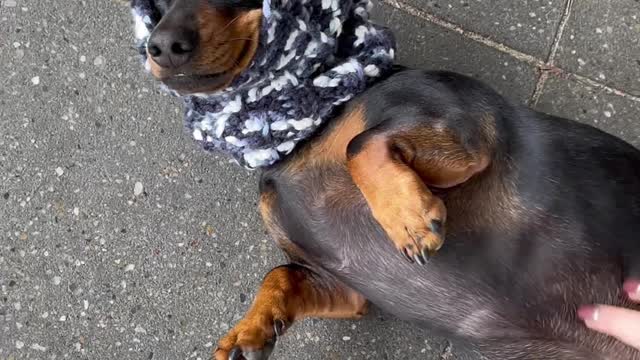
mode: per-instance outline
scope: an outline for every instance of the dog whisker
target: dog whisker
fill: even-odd
[[[220,43],[219,46],[227,45],[233,42],[238,41],[245,41],[254,42],[258,41],[256,39],[246,38],[233,38],[235,39],[231,39],[225,40],[226,41]]]
[[[237,15],[237,16],[228,22],[222,29],[210,34],[210,35],[206,40],[206,42],[210,42],[210,41],[214,40],[217,34],[223,34],[225,31],[227,29],[236,21],[241,18],[242,15]]]

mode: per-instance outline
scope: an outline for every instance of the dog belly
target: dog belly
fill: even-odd
[[[301,249],[312,264],[323,268],[360,293],[381,309],[398,317],[435,330],[444,335],[470,339],[505,338],[547,335],[563,338],[570,336],[584,336],[575,317],[575,309],[578,304],[594,302],[619,303],[620,265],[613,259],[597,259],[604,253],[575,251],[571,248],[553,250],[554,238],[567,240],[567,233],[549,231],[542,234],[525,233],[508,238],[499,233],[456,233],[455,229],[449,229],[444,247],[424,266],[408,263],[387,238],[372,216],[364,200],[346,172],[340,169],[324,169],[313,175],[290,183],[277,184],[282,224],[292,242]],[[573,237],[583,236],[574,232]]]
[[[542,338],[560,342],[601,344],[593,348],[606,348],[623,355],[626,350],[610,340],[599,337],[585,329],[575,315],[578,305],[593,302],[621,304],[620,282],[621,270],[616,263],[601,263],[591,268],[560,265],[554,269],[554,265],[532,254],[530,260],[522,260],[522,267],[512,268],[482,249],[483,239],[471,239],[450,236],[442,249],[424,266],[408,263],[382,233],[364,205],[355,204],[354,208],[334,218],[324,220],[323,229],[295,242],[315,266],[321,267],[361,294],[380,309],[402,320],[412,322],[439,335],[476,345],[481,344],[488,346],[497,339],[505,341]],[[537,272],[527,270],[527,262],[538,263]],[[546,265],[549,271],[541,271],[540,263]],[[621,355],[618,359],[632,359]],[[479,248],[473,248],[476,240]]]
[[[459,241],[457,246],[446,246],[425,266],[411,264],[397,251],[372,216],[365,201],[344,169],[325,169],[296,182],[276,184],[278,194],[281,226],[287,233],[288,239],[302,251],[309,262],[326,270],[360,293],[377,306],[401,319],[415,322],[436,330],[445,335],[461,335],[465,337],[506,336],[507,327],[513,329],[513,321],[506,321],[504,314],[513,305],[502,303],[479,273],[469,276],[459,264],[462,258],[458,257]],[[454,244],[458,240],[453,238],[446,241]],[[518,318],[515,312],[509,318]],[[501,309],[501,315],[496,309]]]

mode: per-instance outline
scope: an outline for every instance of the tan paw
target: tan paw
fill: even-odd
[[[274,348],[277,337],[283,335],[286,328],[285,322],[279,319],[273,320],[268,317],[256,316],[252,318],[246,318],[242,320],[223,338],[219,342],[218,346],[213,355],[213,359],[218,360],[239,360],[243,359],[252,360],[267,360]]]
[[[374,209],[374,215],[396,247],[409,261],[423,265],[443,246],[445,233],[446,209],[441,199],[421,189],[417,189],[405,195],[400,194],[391,198],[386,206],[381,209]]]

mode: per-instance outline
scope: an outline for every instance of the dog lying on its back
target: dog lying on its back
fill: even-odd
[[[262,173],[260,211],[273,238],[291,258],[291,264],[273,269],[266,277],[245,317],[221,340],[214,355],[216,359],[266,359],[276,339],[296,320],[306,317],[352,318],[365,314],[368,301],[393,314],[474,345],[480,353],[492,359],[640,359],[640,353],[610,338],[588,331],[574,316],[577,306],[594,302],[632,307],[619,290],[624,276],[639,275],[632,261],[640,256],[640,152],[621,140],[586,125],[546,115],[512,104],[481,83],[458,74],[397,68],[344,106],[323,129]],[[257,52],[264,12],[263,2],[248,0],[155,0],[158,21],[147,44],[151,74],[180,93],[212,93],[226,88],[250,66]]]

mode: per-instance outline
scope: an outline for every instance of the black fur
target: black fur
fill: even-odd
[[[307,165],[293,173],[288,164],[299,159],[323,134],[308,141],[285,160],[263,172],[260,191],[276,193],[272,216],[294,245],[288,249],[293,266],[302,265],[327,278],[337,278],[387,312],[473,346],[490,359],[559,359],[563,360],[592,359],[640,360],[640,353],[608,337],[590,331],[575,317],[578,305],[600,303],[632,307],[620,290],[625,276],[640,276],[640,151],[619,139],[584,124],[539,113],[512,104],[482,83],[460,75],[443,72],[425,72],[398,68],[396,73],[353,100],[344,111],[361,104],[365,110],[367,131],[356,137],[348,147],[348,155],[357,154],[372,134],[415,126],[443,128],[454,134],[465,148],[474,151],[482,146],[480,114],[489,114],[495,121],[495,143],[491,150],[491,166],[468,182],[449,189],[431,189],[446,202],[447,214],[445,245],[426,267],[411,265],[398,253],[374,218],[344,164],[338,162]],[[163,21],[164,26],[198,31],[193,20],[200,0],[157,0],[159,12],[175,11]],[[208,0],[215,9],[260,9],[261,0]],[[327,132],[337,125],[329,122]]]
[[[616,341],[586,329],[574,314],[580,304],[604,303],[631,307],[620,291],[625,268],[635,269],[630,263],[640,249],[640,151],[619,139],[587,125],[543,114],[512,104],[480,82],[457,74],[408,70],[399,72],[366,92],[352,103],[365,106],[367,127],[371,130],[414,126],[443,126],[457,135],[465,145],[474,148],[480,131],[477,114],[490,113],[495,118],[496,142],[491,166],[480,175],[457,187],[438,191],[448,209],[446,244],[426,267],[408,264],[395,249],[376,222],[343,164],[309,165],[292,176],[285,162],[265,172],[262,179],[277,196],[275,215],[291,241],[304,253],[305,262],[329,272],[381,308],[401,318],[430,328],[450,337],[475,344],[478,350],[491,359],[640,359],[640,353]],[[350,152],[357,152],[359,145],[356,141],[350,145]],[[289,162],[306,150],[302,148]]]
[[[254,9],[258,9],[262,8],[262,0],[206,0],[211,7],[217,9],[239,9],[243,10]],[[175,6],[178,8],[186,9],[197,6],[200,0],[156,0],[156,6],[164,11],[170,7]]]

